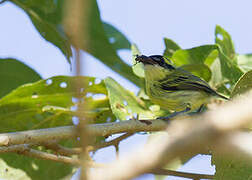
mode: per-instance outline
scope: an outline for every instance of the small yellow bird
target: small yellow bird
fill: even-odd
[[[201,111],[202,107],[209,102],[212,97],[219,97],[227,100],[228,98],[218,93],[209,86],[207,82],[189,72],[184,70],[181,68],[177,68],[171,64],[171,61],[167,58],[163,56],[159,55],[146,56],[144,55],[139,56],[137,55],[135,59],[137,63],[142,62],[144,66],[146,89],[147,94],[152,102],[167,110],[176,111],[167,117],[162,117],[159,119],[168,119],[182,113],[195,111],[196,110]]]

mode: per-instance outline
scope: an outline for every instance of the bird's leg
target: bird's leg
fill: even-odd
[[[183,114],[191,110],[191,109],[192,108],[188,107],[184,110],[180,111],[176,111],[168,116],[162,117],[158,117],[157,119],[165,120],[166,121],[170,120],[170,119],[175,117],[176,116]]]

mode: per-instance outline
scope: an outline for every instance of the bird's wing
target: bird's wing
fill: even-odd
[[[168,75],[163,79],[158,82],[160,87],[165,90],[169,92],[169,91],[172,92],[178,90],[184,90],[203,91],[213,95],[218,95],[217,92],[212,89],[207,83],[198,77],[193,75],[190,73],[182,70],[178,70],[173,72]]]

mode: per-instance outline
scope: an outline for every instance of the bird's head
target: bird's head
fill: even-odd
[[[137,55],[135,59],[136,62],[140,62],[144,64],[145,65],[150,65],[163,67],[163,68],[171,70],[175,69],[175,67],[174,67],[169,59],[160,55],[144,56],[146,55]]]

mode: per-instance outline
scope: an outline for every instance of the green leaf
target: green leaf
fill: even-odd
[[[230,35],[229,34],[229,33],[224,30],[221,26],[217,25],[216,24],[215,33],[215,43],[219,45],[221,47],[222,51],[232,62],[236,64],[237,63],[235,51],[234,45]]]
[[[97,3],[95,0],[89,0],[89,5],[90,13],[88,17],[87,24],[83,23],[85,25],[83,28],[83,36],[86,39],[83,39],[81,48],[89,53],[98,59],[103,63],[113,70],[134,83],[139,86],[140,84],[138,78],[134,75],[130,66],[128,65],[118,56],[114,45],[110,43],[104,29],[104,26],[101,20],[99,11]],[[63,15],[64,11],[63,6],[65,1],[63,0],[59,1],[49,0],[40,1],[42,0],[14,0],[13,3],[20,7],[28,14],[36,28],[45,39],[60,48],[67,58],[69,62],[72,55],[71,48],[70,44],[63,29]],[[84,46],[88,43],[88,47]],[[124,45],[125,48],[125,42]]]
[[[14,180],[27,179],[33,179],[39,180],[50,179],[59,180],[72,173],[73,169],[73,166],[65,164],[52,161],[38,159],[29,157],[14,153],[3,153],[5,154],[0,154],[0,178],[3,179],[10,179]]]
[[[239,79],[241,77],[243,73],[242,71],[229,57],[224,54],[220,46],[219,49],[219,58],[221,67],[221,71],[223,76],[228,79],[231,85],[231,86],[235,84]]]
[[[126,49],[130,49],[131,45],[131,43],[129,41],[120,31],[110,24],[103,22],[104,29],[107,36],[107,37],[115,50]]]
[[[72,109],[70,108],[76,104],[73,102],[76,96],[77,98],[76,92],[80,92],[83,97],[92,97],[97,94],[107,94],[107,91],[103,81],[99,82],[95,78],[89,77],[77,77],[57,76],[45,80],[41,80],[32,84],[28,84],[21,86],[13,91],[9,94],[4,97],[0,100],[0,133],[5,132],[25,130],[35,128],[43,128],[67,125],[72,124],[72,120],[70,115],[66,113],[50,112],[48,110],[42,109],[48,106],[54,106],[58,107]],[[77,83],[81,85],[80,89],[76,87]],[[84,89],[82,88],[87,87]]]
[[[229,157],[221,155],[217,155],[213,154],[212,157],[212,165],[213,163],[216,167],[215,179],[218,180],[247,180],[251,179],[252,171],[252,165],[251,161],[247,160],[248,161],[239,159],[239,155],[238,153],[236,157]]]
[[[217,24],[215,31],[215,42],[218,47],[220,63],[221,65],[221,71],[223,76],[228,79],[230,84],[231,84],[231,87],[235,84],[242,75],[243,73],[241,69],[237,66],[237,60],[234,47],[232,40],[230,36],[223,28],[218,25]]]
[[[172,60],[176,66],[181,66],[187,64],[192,64],[205,63],[209,66],[211,65],[216,58],[217,56],[217,52],[213,53],[217,48],[217,46],[215,45],[203,45],[205,46],[201,46],[189,49],[184,50],[182,49],[177,50],[172,56]]]
[[[135,75],[136,75],[141,78],[144,78],[145,76],[144,70],[144,66],[143,63],[138,63],[135,61],[136,55],[141,55],[141,53],[136,45],[137,44],[132,44],[131,48],[132,54],[132,69]]]
[[[12,90],[23,84],[27,83],[34,82],[41,79],[40,75],[35,71],[28,66],[17,60],[9,58],[5,59],[0,59],[0,85],[1,83],[0,92],[0,98],[7,94],[8,93]]]
[[[242,55],[238,55],[237,57],[238,65],[241,69],[243,72],[248,72],[246,71],[252,70],[252,54],[246,54]]]
[[[89,36],[88,41],[87,43],[86,40],[87,39],[83,39],[83,44],[88,43],[88,47],[83,46],[82,48],[86,51],[91,54],[113,70],[134,83],[139,86],[141,85],[138,78],[134,75],[131,67],[122,61],[122,60],[117,54],[111,43],[110,43],[104,30],[103,24],[101,20],[99,10],[96,1],[91,1],[90,4],[92,9],[90,17],[91,17],[90,22],[93,22],[89,24],[88,29],[85,29]]]
[[[203,64],[188,64],[181,66],[181,68],[192,73],[193,74],[204,79],[204,80],[208,82],[211,78],[211,76],[212,74],[210,69],[207,65]]]
[[[62,31],[62,24],[60,24],[62,20],[63,8],[62,10],[63,2],[64,1],[57,1],[55,4],[55,1],[51,0],[43,0],[45,1],[37,0],[14,0],[10,2],[12,2],[16,5],[18,6],[26,12],[32,21],[34,25],[41,35],[44,38],[48,41],[52,43],[59,48],[66,57],[69,63],[70,63],[70,58],[72,55],[71,46],[66,37]]]
[[[169,57],[167,58],[171,58],[174,52],[175,52],[180,49],[181,49],[173,40],[166,38],[164,38],[165,47],[165,51],[164,51],[163,55]]]
[[[231,94],[231,97],[233,97],[237,95],[240,95],[252,89],[252,70],[249,71],[243,75],[235,85],[233,90]]]
[[[117,119],[122,120],[127,120],[131,118],[135,117],[136,113],[141,119],[144,118],[154,118],[154,114],[149,111],[148,108],[145,103],[141,99],[136,97],[133,93],[125,89],[119,84],[111,78],[106,78],[104,81],[107,89],[108,91],[108,95],[112,111],[117,118]]]

